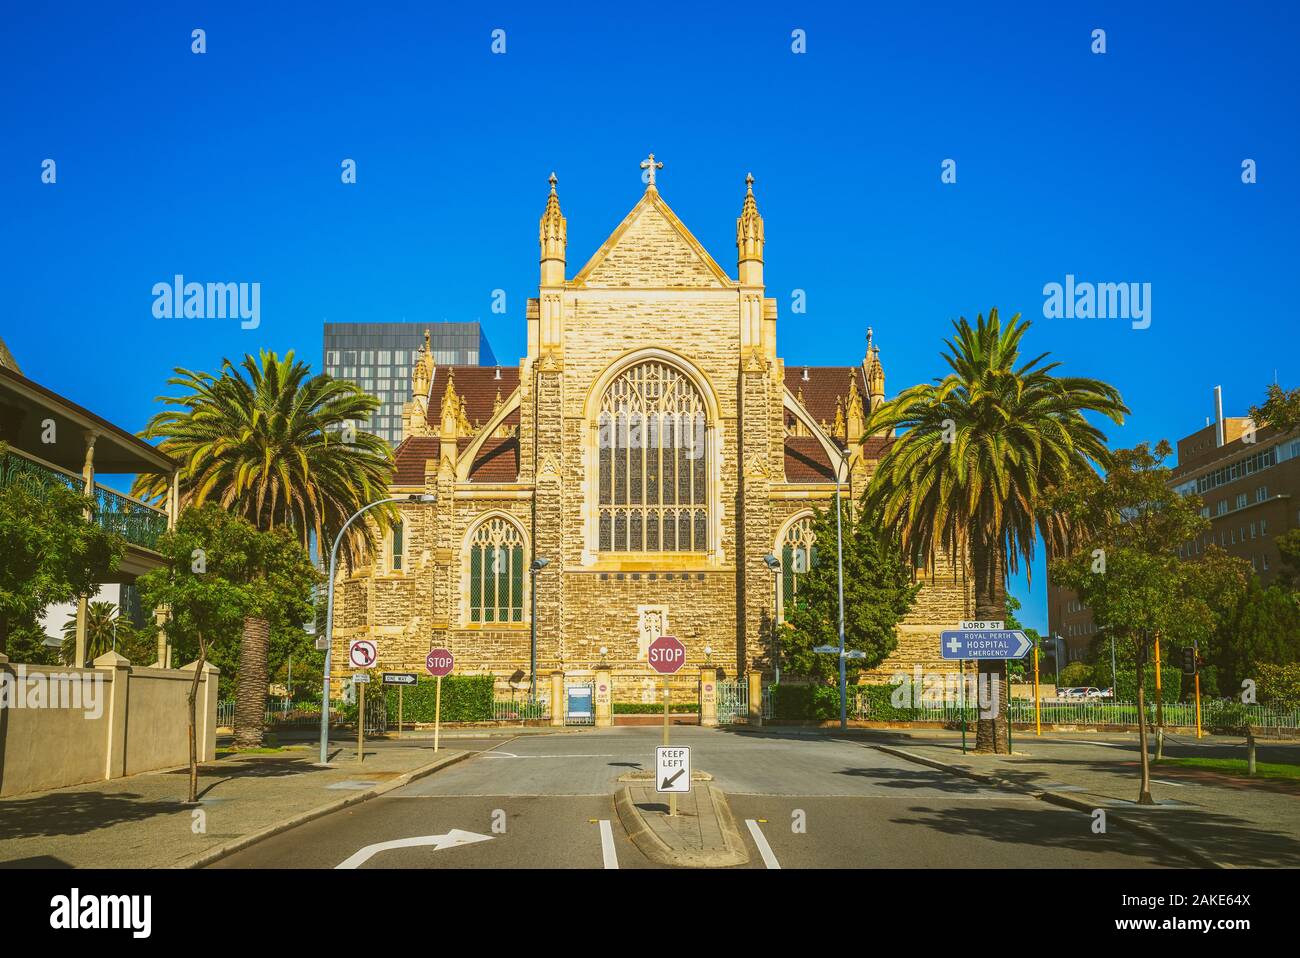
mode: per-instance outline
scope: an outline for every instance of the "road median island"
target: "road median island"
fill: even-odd
[[[615,804],[621,823],[633,844],[653,863],[677,867],[706,868],[729,867],[748,863],[749,857],[724,793],[711,783],[711,776],[696,771],[692,776],[690,792],[678,795],[677,816],[670,816],[667,799],[655,791],[654,776],[634,773],[620,778],[623,786],[616,795]]]

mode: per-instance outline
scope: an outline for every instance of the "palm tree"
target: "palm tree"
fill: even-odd
[[[957,335],[946,343],[944,358],[953,371],[933,384],[914,385],[870,415],[865,434],[901,429],[870,481],[865,499],[915,563],[933,564],[938,553],[968,557],[972,568],[976,619],[1003,619],[1006,607],[1006,576],[1033,559],[1036,533],[1041,533],[1050,554],[1067,549],[1076,536],[1062,515],[1046,508],[1047,495],[1075,469],[1110,461],[1104,433],[1084,419],[1083,412],[1101,413],[1119,425],[1128,411],[1116,389],[1098,380],[1053,375],[1059,363],[1042,364],[1046,352],[1020,365],[1019,343],[1030,324],[1016,314],[1004,328],[995,309],[973,327],[964,317],[953,324]],[[996,684],[997,700],[993,718],[981,717],[977,730],[976,750],[993,752],[1005,734],[1006,662],[980,660],[979,681]]]
[[[218,375],[178,368],[168,383],[188,390],[186,395],[159,399],[172,407],[155,415],[141,435],[162,440],[158,447],[181,462],[179,489],[180,507],[214,501],[263,530],[289,526],[309,551],[312,543],[330,543],[354,511],[385,495],[392,476],[392,454],[384,440],[357,427],[379,407],[379,400],[360,391],[354,384],[325,375],[310,376],[309,366],[295,360],[292,350],[281,360],[274,352],[262,351],[257,358],[247,354],[238,366],[225,358]],[[236,695],[235,744],[254,748],[262,743],[267,682],[270,623],[264,615],[244,620]],[[166,477],[141,476],[134,485],[135,494],[160,499],[166,492]],[[349,530],[350,546],[355,552],[370,545],[370,532],[362,523]]]
[[[86,660],[92,662],[96,658],[114,648],[116,632],[118,625],[118,610],[115,604],[105,601],[92,601],[87,604],[86,627]],[[61,655],[65,662],[71,663],[75,659],[77,624],[76,616],[72,615],[62,628],[64,636],[61,649]]]

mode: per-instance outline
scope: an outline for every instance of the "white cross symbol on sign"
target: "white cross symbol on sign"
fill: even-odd
[[[953,653],[957,653],[961,647],[961,643],[957,638],[952,637],[947,644],[949,650]]]

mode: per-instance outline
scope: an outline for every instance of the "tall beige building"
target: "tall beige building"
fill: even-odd
[[[811,509],[833,502],[837,468],[850,502],[859,496],[889,438],[864,434],[866,413],[885,398],[885,377],[876,345],[851,366],[787,366],[778,352],[778,308],[764,287],[764,225],[749,176],[736,221],[737,272],[735,279],[703,248],[658,192],[652,158],[644,192],[614,232],[576,273],[568,269],[567,230],[554,175],[540,224],[540,290],[527,306],[527,354],[516,367],[435,366],[426,349],[414,368],[392,494],[433,493],[437,503],[407,505],[375,562],[341,578],[336,603],[336,662],[355,636],[376,639],[382,668],[419,669],[429,647],[445,645],[457,655],[457,672],[493,672],[501,682],[524,683],[529,675],[531,610],[536,599],[537,674],[591,670],[604,657],[614,673],[616,699],[636,696],[650,681],[645,649],[657,635],[673,634],[686,644],[689,666],[711,661],[729,678],[754,669],[772,672],[772,624],[812,558]],[[869,679],[918,662],[940,668],[938,632],[974,611],[964,572],[940,567],[927,582],[912,616],[900,628],[899,652]],[[782,563],[776,574],[764,560],[771,554]]]

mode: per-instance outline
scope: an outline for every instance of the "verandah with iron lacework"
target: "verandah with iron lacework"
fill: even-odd
[[[648,361],[629,367],[610,384],[602,399],[598,421],[599,469],[599,550],[604,551],[655,552],[707,552],[707,424],[703,398],[690,378],[674,367],[664,362]]]

